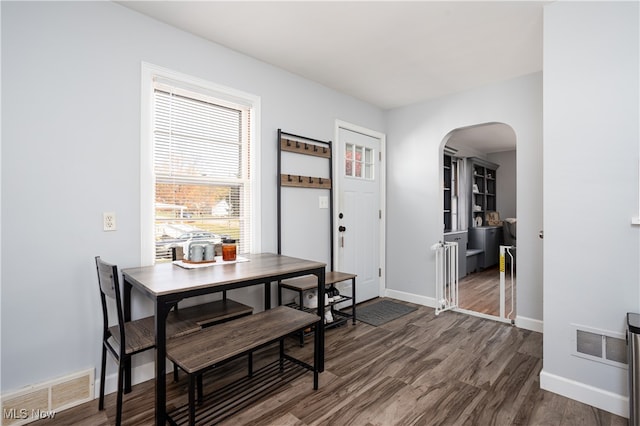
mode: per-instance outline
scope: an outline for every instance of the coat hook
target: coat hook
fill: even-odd
[[[327,150],[327,148],[325,147],[323,147],[323,153],[326,154]]]
[[[290,173],[288,176],[288,182],[291,182],[292,180]]]
[[[318,151],[318,146],[316,145],[314,145],[314,150],[313,148],[314,152],[316,152]]]
[[[291,145],[291,140],[287,139],[286,138],[286,143],[289,148]]]
[[[309,177],[309,182],[310,184],[313,183],[313,178],[311,177]]]
[[[322,184],[323,184],[323,178],[320,177],[319,179],[319,183]]]
[[[296,142],[296,148],[299,148],[300,146],[300,144],[297,140]]]
[[[302,176],[298,176],[298,182],[301,183],[302,183]]]
[[[304,145],[304,149],[307,150],[309,149],[308,145],[306,142]]]

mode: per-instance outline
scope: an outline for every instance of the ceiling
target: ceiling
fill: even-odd
[[[502,123],[488,123],[454,130],[449,136],[446,145],[457,150],[457,156],[462,157],[472,157],[482,153],[486,154],[512,150],[516,148],[516,136],[513,128],[506,124]]]
[[[404,106],[536,72],[542,70],[542,9],[545,2],[527,2],[477,1],[285,1],[130,1],[118,2],[124,6],[176,27],[372,104],[386,110]]]

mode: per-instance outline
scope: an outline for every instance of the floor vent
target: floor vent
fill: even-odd
[[[19,391],[8,394],[2,395],[0,403],[2,411],[1,425],[7,425],[16,426],[26,424],[40,419],[55,418],[56,414],[61,411],[94,399],[94,370],[91,369],[50,381],[28,387]]]
[[[573,325],[574,329],[574,355],[584,358],[620,367],[626,368],[627,364],[627,349],[625,336],[618,333],[610,332],[606,332],[581,326]]]

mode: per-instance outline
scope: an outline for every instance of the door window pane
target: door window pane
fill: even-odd
[[[370,180],[374,179],[374,159],[375,157],[373,149],[362,146],[358,146],[353,144],[345,144],[345,176]]]

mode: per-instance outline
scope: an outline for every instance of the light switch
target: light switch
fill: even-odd
[[[328,196],[320,196],[319,199],[319,208],[322,209],[328,209],[329,207],[329,200]]]

